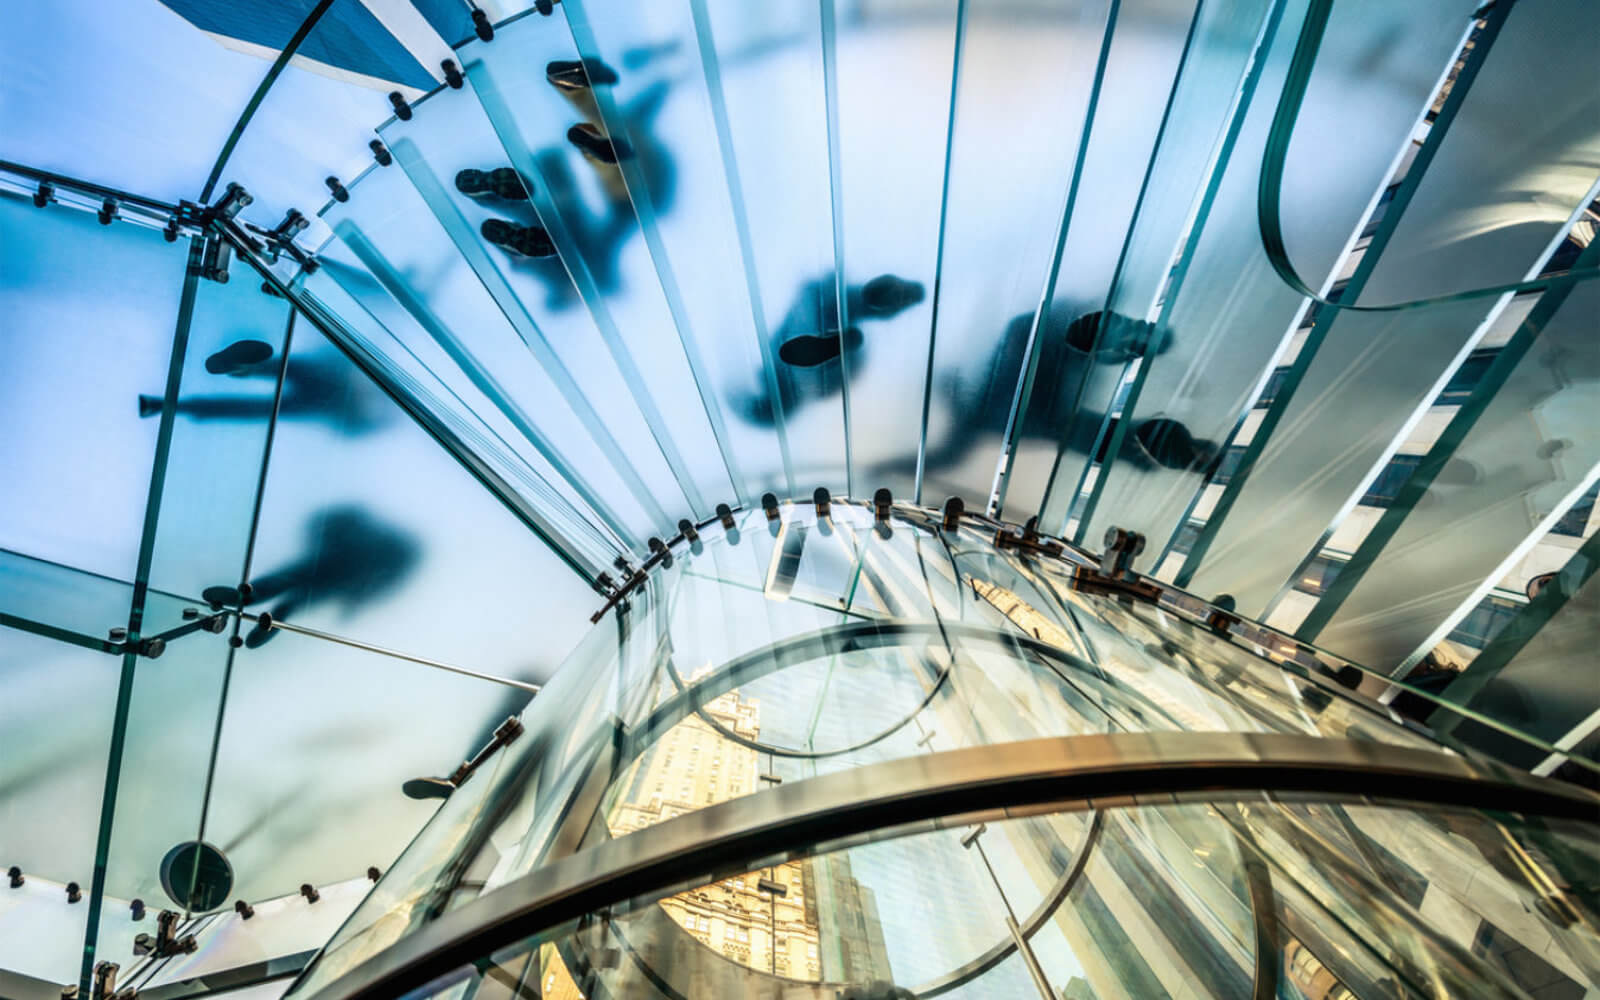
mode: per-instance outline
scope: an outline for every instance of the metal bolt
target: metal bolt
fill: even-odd
[[[80,902],[82,898],[81,889],[80,885],[74,881],[67,884],[65,888],[67,899],[69,904],[74,904]]]
[[[828,490],[824,487],[818,487],[812,495],[817,517],[828,517],[831,512],[831,498]]]
[[[121,642],[126,640],[127,636],[127,629],[123,627],[113,627],[108,630],[108,635],[111,641],[116,642]]]
[[[246,920],[251,919],[255,914],[253,907],[244,900],[240,898],[235,905],[235,910],[242,920]]]
[[[22,871],[19,866],[11,866],[7,872],[10,888],[15,889],[20,888],[24,885],[25,881]]]
[[[130,903],[131,918],[135,921],[142,921],[146,912],[145,904],[141,899],[135,898]]]
[[[381,870],[375,866],[367,868],[367,876],[371,881],[376,882],[381,878]]]
[[[301,884],[300,890],[300,894],[307,899],[308,902],[313,904],[319,901],[320,895],[316,889],[309,883]]]
[[[943,509],[942,529],[946,531],[955,531],[965,510],[963,499],[953,496],[946,500]]]
[[[773,521],[779,519],[779,504],[775,494],[770,492],[763,494],[761,500],[762,507],[768,520]]]
[[[186,621],[191,621],[197,619],[200,615],[200,609],[193,607],[185,607],[181,613],[181,618]]]

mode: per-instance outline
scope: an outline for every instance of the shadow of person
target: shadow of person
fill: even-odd
[[[923,284],[884,273],[861,285],[846,288],[845,311],[850,327],[841,330],[834,276],[828,274],[803,285],[779,326],[769,334],[769,347],[773,362],[777,394],[776,406],[769,383],[758,375],[760,391],[734,400],[734,411],[749,423],[772,427],[780,411],[787,416],[806,404],[841,394],[847,380],[854,380],[866,355],[866,339],[856,323],[889,318],[922,301],[925,295]]]
[[[625,163],[635,166],[657,217],[672,210],[676,188],[676,165],[670,149],[655,136],[655,121],[670,89],[664,81],[653,85],[617,109],[619,119],[609,131],[594,102],[593,87],[617,83],[616,73],[596,60],[549,63],[547,79],[585,118],[568,129],[566,139],[596,174],[605,204],[596,212],[583,196],[567,147],[549,146],[534,152],[534,167],[544,192],[563,224],[599,295],[608,295],[619,289],[621,250],[640,225],[623,171]],[[480,224],[482,237],[546,284],[548,308],[562,308],[577,302],[577,291],[531,198],[535,181],[508,166],[489,170],[465,169],[455,175],[456,190],[489,206],[508,218],[492,217]]]
[[[1081,393],[1096,366],[1122,368],[1134,359],[1164,353],[1173,344],[1170,333],[1156,334],[1153,324],[1095,311],[1053,329],[1048,318],[1038,337],[1038,356],[1032,391],[1017,418],[1018,443],[1039,441],[1105,461],[1108,444],[1121,421],[1102,412],[1078,410]],[[1007,434],[1013,385],[999,386],[1004,401],[985,398],[991,389],[986,377],[993,372],[1016,372],[1021,379],[1033,313],[1016,316],[1007,325],[985,365],[970,369],[985,377],[969,378],[960,371],[943,380],[941,387],[953,417],[942,441],[927,448],[925,463],[929,476],[959,467],[980,443],[991,442]],[[1117,458],[1138,467],[1194,470],[1209,475],[1219,465],[1223,452],[1214,442],[1194,437],[1182,422],[1156,416],[1135,422]]]
[[[293,561],[251,579],[247,593],[235,586],[208,586],[201,596],[214,607],[271,604],[245,638],[247,648],[259,648],[276,634],[271,622],[286,618],[309,605],[338,603],[346,616],[398,587],[417,564],[421,547],[412,535],[375,519],[359,507],[340,505],[318,511],[305,526],[305,552]]]
[[[280,363],[274,348],[265,341],[248,338],[237,340],[209,356],[203,366],[210,375],[275,382],[282,364],[284,389],[276,407],[278,418],[312,420],[327,423],[350,435],[366,433],[383,423],[380,409],[372,405],[372,396],[359,381],[350,378],[353,369],[332,355],[292,357]],[[225,394],[181,396],[176,403],[176,413],[198,420],[263,421],[272,415],[275,403],[271,392],[255,394]],[[145,418],[160,415],[164,398],[151,395],[138,396],[139,416]]]

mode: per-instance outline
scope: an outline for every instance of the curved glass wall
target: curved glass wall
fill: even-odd
[[[1097,593],[1106,581],[1072,550],[1043,551],[1009,528],[970,517],[948,531],[932,513],[898,506],[881,521],[870,507],[838,503],[746,511],[675,539],[522,714],[523,734],[451,793],[437,816],[334,938],[294,991],[297,996],[355,996],[377,970],[490,912],[576,865],[616,880],[603,906],[418,994],[464,996],[466,979],[491,978],[505,988],[538,981],[542,996],[831,996],[1023,996],[1039,983],[1047,996],[1249,995],[1261,974],[1315,997],[1408,995],[1475,981],[1487,959],[1424,921],[1421,894],[1468,869],[1451,851],[1483,854],[1473,864],[1539,899],[1572,955],[1600,957],[1590,924],[1559,915],[1594,905],[1591,877],[1600,848],[1591,828],[1306,792],[1346,787],[1304,784],[1303,774],[1353,754],[1350,791],[1385,795],[1385,761],[1464,763],[1437,736],[1353,691],[1361,671],[1300,646],[1289,659],[1263,634],[1249,637],[1209,625],[1176,603]],[[1183,795],[1130,800],[1111,777],[1096,796],[1062,810],[1030,800],[970,815],[957,794],[925,813],[896,811],[900,778],[1042,752],[1030,765],[1074,769],[1106,746],[1157,748]],[[609,866],[619,850],[648,851],[698,823],[710,838],[730,808],[752,815],[827,789],[867,818],[777,819],[771,853],[684,858],[664,893],[636,899],[638,882]],[[1231,746],[1246,747],[1264,770],[1241,790],[1220,775]],[[1451,910],[1489,916],[1502,897],[1470,893]],[[1600,804],[1572,788],[1570,809],[1592,815]],[[1585,982],[1599,967],[1577,957],[1562,965]],[[1287,738],[1309,757],[1277,760]],[[850,844],[819,848],[855,823]],[[1432,790],[1398,797],[1439,804]]]

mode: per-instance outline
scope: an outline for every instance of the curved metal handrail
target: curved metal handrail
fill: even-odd
[[[364,962],[316,994],[316,1000],[358,1000],[399,995],[494,950],[621,900],[663,892],[697,873],[711,873],[763,856],[890,829],[905,831],[917,824],[945,825],[981,814],[1002,819],[1015,809],[1051,804],[1056,808],[1099,807],[1108,799],[1131,805],[1140,797],[1200,793],[1225,798],[1265,791],[1342,795],[1600,821],[1600,797],[1564,783],[1522,774],[1505,767],[1434,751],[1285,734],[1139,733],[1040,739],[905,758],[812,778],[708,807],[565,857],[449,913]]]

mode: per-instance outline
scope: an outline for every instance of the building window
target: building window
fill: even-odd
[[[1519,602],[1489,594],[1463,619],[1447,637],[1450,641],[1476,649],[1482,649],[1514,618],[1524,605]]]
[[[1422,460],[1421,455],[1395,455],[1370,485],[1358,503],[1367,506],[1387,508],[1392,505],[1403,487]]]
[[[1552,534],[1581,538],[1585,536],[1586,528],[1600,494],[1600,482],[1579,499],[1550,529]]]
[[[1225,453],[1212,480],[1214,484],[1224,485],[1230,482],[1239,467],[1246,449],[1245,445],[1231,445]]]
[[[1322,596],[1333,582],[1344,563],[1325,555],[1317,555],[1307,566],[1295,581],[1293,589],[1314,596]]]
[[[1499,353],[1498,348],[1473,351],[1455,371],[1435,401],[1435,405],[1458,405],[1466,401],[1472,394]]]

